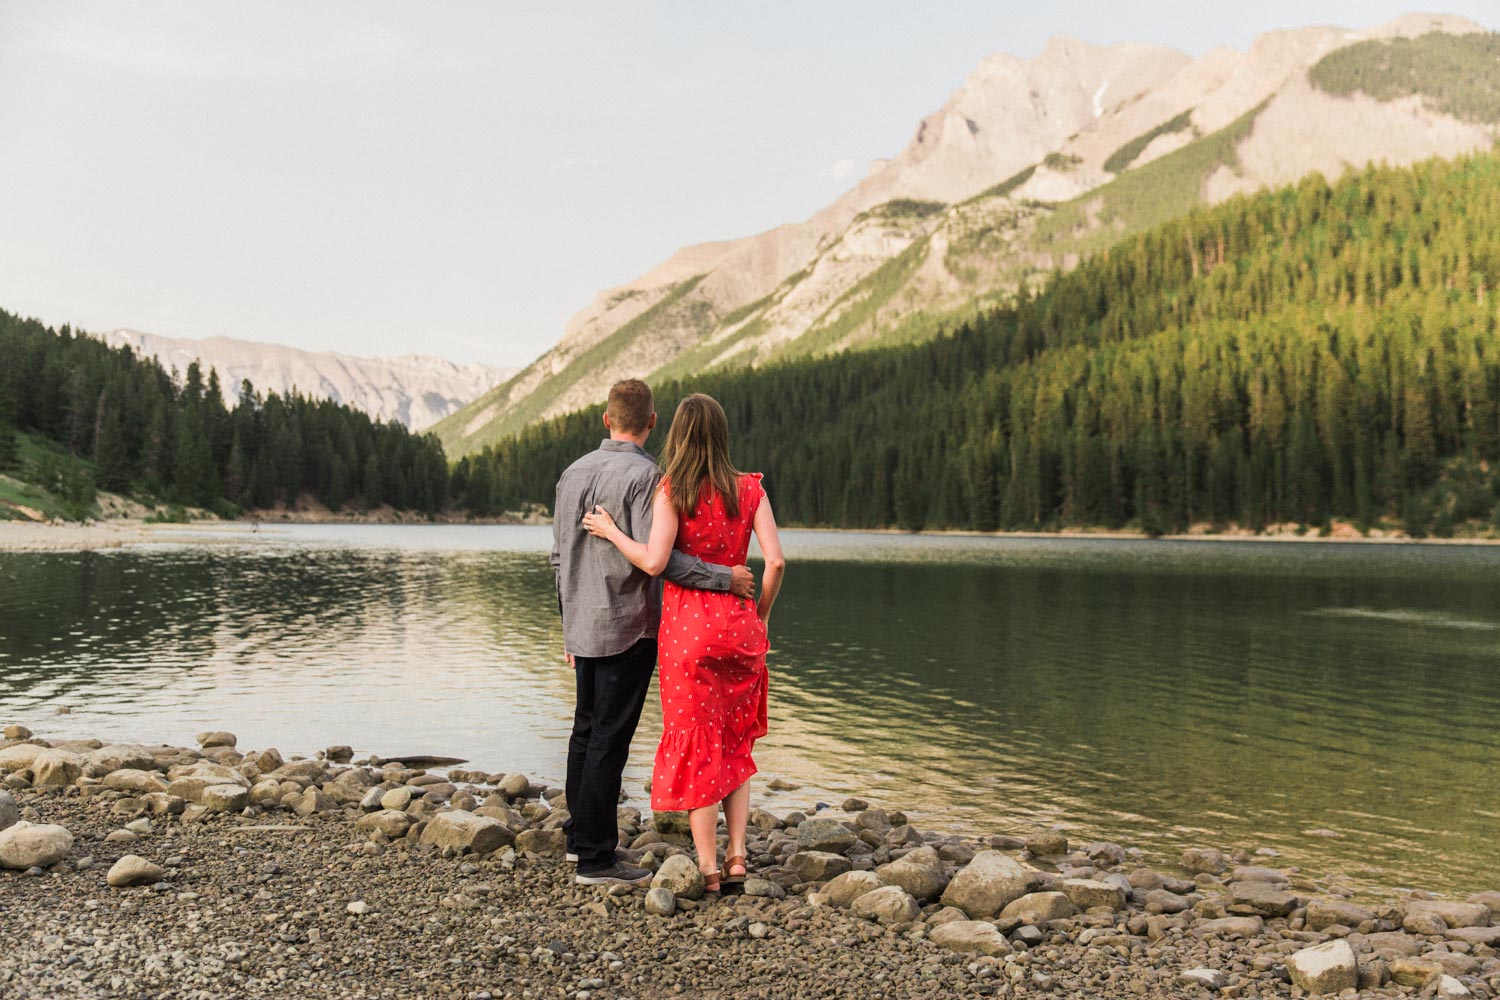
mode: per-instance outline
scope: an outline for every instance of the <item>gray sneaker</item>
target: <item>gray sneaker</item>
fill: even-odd
[[[618,862],[606,868],[590,872],[579,872],[575,877],[575,883],[581,885],[638,885],[650,880],[653,874],[649,869],[631,867]]]

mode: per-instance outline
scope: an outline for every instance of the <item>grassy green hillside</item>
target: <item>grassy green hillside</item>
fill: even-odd
[[[1493,532],[1500,486],[1500,317],[1493,291],[1500,282],[1500,159],[1490,155],[1401,169],[1368,169],[1330,186],[1317,176],[1281,190],[1196,210],[1126,239],[1009,307],[992,311],[927,344],[726,372],[658,387],[663,417],[689,388],[717,395],[729,412],[739,465],[764,471],[779,514],[791,522],[852,527],[1054,528],[1131,525],[1154,533],[1207,525],[1259,528],[1290,522],[1318,529],[1338,520],[1443,535]],[[482,476],[492,504],[549,503],[557,472],[597,438],[597,407],[538,425],[458,465],[455,484]]]

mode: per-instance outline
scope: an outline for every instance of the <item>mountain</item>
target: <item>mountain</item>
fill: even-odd
[[[305,395],[350,405],[380,420],[401,422],[413,431],[427,428],[515,374],[515,369],[503,369],[475,363],[461,364],[431,356],[409,355],[387,358],[364,358],[329,352],[311,352],[287,346],[217,337],[198,340],[172,338],[122,329],[97,335],[108,344],[133,348],[144,357],[154,357],[165,367],[184,371],[193,360],[218,372],[226,405],[234,405],[241,381],[248,378],[258,391],[284,394],[294,387]]]
[[[560,342],[532,365],[435,426],[450,456],[473,452],[536,422],[591,404],[619,377],[667,378],[925,339],[945,328],[1126,237],[1198,207],[1319,172],[1331,177],[1373,161],[1402,164],[1491,148],[1500,132],[1500,45],[1478,25],[1448,15],[1411,15],[1365,32],[1316,27],[1266,33],[1244,52],[1222,47],[1195,59],[1169,48],[1140,44],[1097,46],[1058,36],[1032,61],[1001,54],[986,59],[939,110],[921,121],[908,145],[814,217],[748,238],[688,247],[631,283],[606,290],[570,321]]]
[[[1500,209],[1500,152],[1401,167],[1367,167],[1329,184],[1316,173],[1288,186],[1188,212],[1121,241],[1008,305],[995,307],[924,343],[835,354],[752,368],[728,368],[655,387],[664,424],[686,392],[707,391],[725,406],[738,467],[762,472],[779,521],[807,526],[1041,530],[1131,528],[1153,534],[1203,530],[1369,532],[1474,537],[1500,534]],[[449,487],[474,513],[551,503],[558,473],[598,440],[601,404],[530,428],[456,464]]]

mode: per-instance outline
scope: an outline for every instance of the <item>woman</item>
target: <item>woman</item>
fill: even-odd
[[[632,564],[654,577],[665,569],[672,547],[718,564],[736,565],[745,562],[752,528],[766,560],[758,604],[753,605],[726,592],[687,589],[665,582],[659,639],[660,689],[665,730],[655,759],[651,799],[654,811],[687,810],[700,869],[709,891],[719,891],[721,882],[738,883],[746,879],[746,831],[749,808],[749,778],[757,771],[750,750],[767,728],[767,624],[782,581],[785,564],[774,517],[758,473],[739,474],[729,460],[727,419],[721,405],[709,396],[696,393],[682,400],[675,414],[662,456],[665,474],[653,500],[651,538],[643,544],[623,533],[601,506],[583,519],[588,532],[613,543]],[[716,817],[722,803],[728,835],[724,866],[717,865]]]

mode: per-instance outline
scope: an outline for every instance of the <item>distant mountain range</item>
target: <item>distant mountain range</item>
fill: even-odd
[[[1312,27],[1266,33],[1244,52],[1222,47],[1197,58],[1147,43],[1100,46],[1058,36],[1032,61],[1002,54],[987,58],[937,112],[923,119],[906,147],[813,217],[754,236],[688,247],[631,283],[603,291],[570,321],[560,342],[540,359],[435,426],[451,457],[478,450],[535,422],[599,401],[612,380],[631,375],[657,379],[930,338],[957,318],[1003,300],[1127,236],[1202,206],[1320,172],[1329,177],[1379,161],[1398,165],[1492,148],[1500,129],[1500,41],[1470,20],[1421,13],[1367,31]]]
[[[96,335],[111,345],[131,347],[143,356],[156,358],[165,368],[183,370],[195,360],[218,372],[226,403],[232,406],[245,378],[259,391],[284,393],[293,388],[308,396],[348,404],[384,421],[399,421],[414,431],[427,428],[514,375],[516,371],[474,363],[460,364],[436,357],[412,355],[384,358],[358,357],[329,352],[312,352],[281,345],[225,338],[181,339],[122,329]]]

